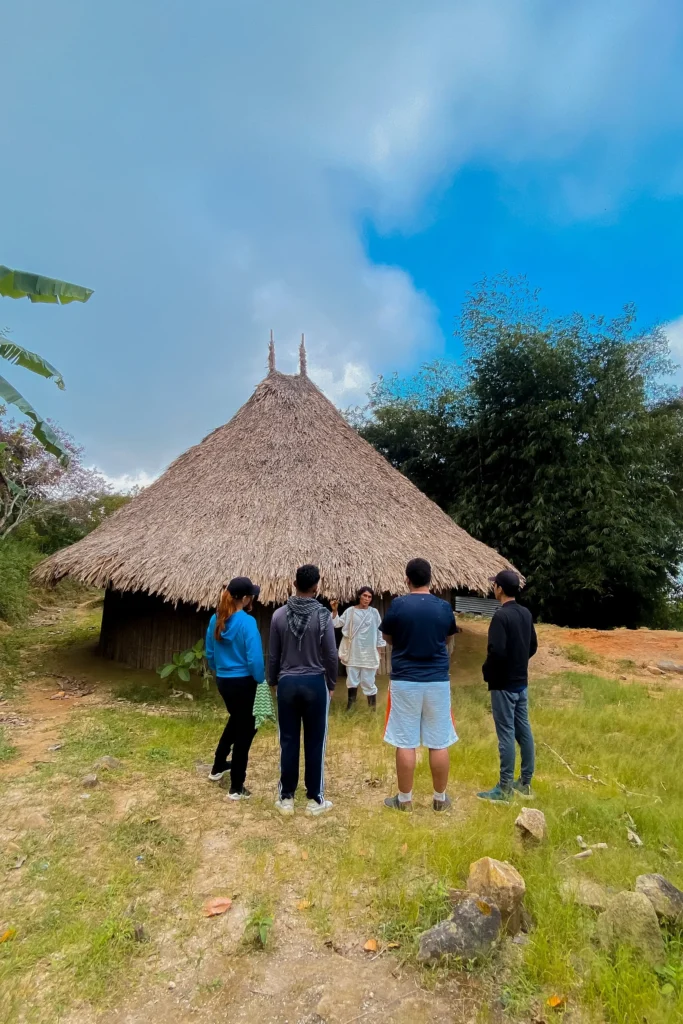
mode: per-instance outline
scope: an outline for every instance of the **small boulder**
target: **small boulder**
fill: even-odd
[[[642,957],[644,961],[653,966],[661,964],[665,958],[665,947],[656,913],[649,899],[641,892],[624,891],[613,897],[604,913],[599,918],[597,924],[597,932],[600,943],[605,949],[613,949],[619,945],[628,946]]]
[[[523,840],[534,843],[540,843],[544,841],[546,837],[546,821],[545,816],[541,810],[524,807],[515,821],[515,825],[519,831]]]
[[[444,957],[448,955],[470,960],[487,953],[499,936],[501,928],[501,913],[495,905],[474,895],[470,895],[456,904],[454,911],[450,918],[441,922],[421,935],[419,945],[418,960],[423,963],[437,963]]]
[[[657,663],[657,668],[666,673],[674,673],[683,674],[683,665],[670,660],[662,660]]]
[[[572,902],[598,912],[604,911],[607,907],[610,898],[608,892],[599,884],[588,879],[572,879],[565,879],[560,886],[560,894],[563,902],[568,903]]]
[[[659,919],[666,924],[678,925],[683,923],[683,892],[677,888],[663,876],[659,874],[645,874],[637,877],[635,886],[636,892],[644,894],[652,905]]]
[[[510,914],[520,906],[524,898],[526,889],[524,880],[517,870],[507,862],[502,862],[489,857],[485,857],[471,864],[467,885],[468,890],[495,904],[503,915]]]
[[[96,788],[99,784],[98,778],[96,774],[88,774],[82,779],[81,784],[82,788],[87,789],[92,789]]]
[[[124,767],[123,762],[112,756],[108,755],[104,755],[95,762],[93,766],[94,769],[105,770],[117,770]]]

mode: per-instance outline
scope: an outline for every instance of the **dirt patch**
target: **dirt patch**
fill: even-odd
[[[398,972],[389,958],[362,962],[358,957],[320,948],[300,935],[282,935],[276,952],[237,957],[217,953],[207,957],[197,969],[164,972],[174,976],[161,978],[134,1005],[93,1018],[91,1011],[72,1014],[64,1024],[143,1024],[183,1024],[187,1022],[229,1022],[233,1024],[346,1024],[360,1020],[374,1024],[439,1024],[448,1021],[466,1024],[477,1020],[476,985],[460,986],[450,981],[434,991],[423,990],[413,972]],[[226,920],[223,930],[228,933],[230,926]]]
[[[652,683],[654,675],[661,685],[671,688],[683,687],[683,675],[660,672],[656,663],[668,660],[683,665],[683,632],[675,631],[640,629],[636,630],[618,629],[607,631],[588,629],[572,629],[543,624],[536,626],[539,643],[538,652],[530,663],[529,670],[531,679],[568,671],[582,671],[624,680]],[[485,655],[485,640],[489,624],[488,619],[460,621],[461,632],[455,641],[462,647],[462,656],[456,647],[455,665],[457,681],[459,663],[470,670],[477,654],[483,659]],[[567,656],[566,649],[578,646],[595,657],[595,663],[581,664]]]
[[[0,767],[0,779],[12,777],[23,773],[28,766],[55,761],[55,755],[48,748],[57,743],[65,722],[74,712],[98,705],[108,698],[108,693],[99,691],[86,680],[75,680],[71,678],[47,675],[35,677],[29,680],[16,700],[3,702],[0,706],[0,719],[18,753],[12,760]]]
[[[540,626],[539,631],[543,639],[564,647],[574,644],[578,644],[595,654],[613,660],[628,659],[638,662],[656,663],[661,660],[671,660],[683,664],[683,632],[675,631],[640,629],[636,630],[622,629],[603,631],[588,629],[566,629],[550,626]]]

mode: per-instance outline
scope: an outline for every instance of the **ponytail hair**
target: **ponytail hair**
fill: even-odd
[[[228,619],[238,610],[238,604],[227,588],[223,588],[221,592],[216,614],[215,639],[220,641]]]

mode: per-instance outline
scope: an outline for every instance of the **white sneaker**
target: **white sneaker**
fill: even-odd
[[[294,798],[283,798],[285,799],[278,798],[274,805],[279,812],[283,815],[294,815]]]
[[[220,781],[225,775],[229,773],[229,769],[219,772],[215,773],[211,773],[208,777],[209,781]]]
[[[322,804],[314,800],[309,800],[306,809],[305,814],[312,816],[317,816],[325,813],[329,811],[333,808],[333,803],[328,800],[323,800]]]

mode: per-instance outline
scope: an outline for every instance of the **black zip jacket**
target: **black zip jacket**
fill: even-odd
[[[537,651],[537,638],[531,613],[515,601],[508,601],[499,608],[494,615],[489,626],[487,656],[483,669],[483,676],[488,685],[489,690],[520,690],[528,684],[528,661]]]

